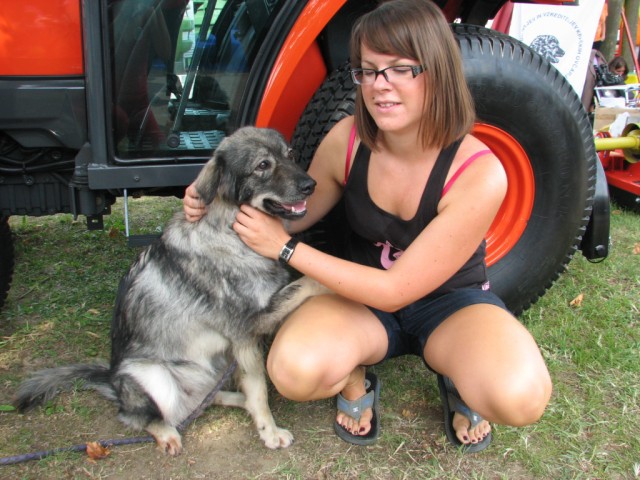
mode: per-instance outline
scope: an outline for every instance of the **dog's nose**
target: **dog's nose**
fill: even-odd
[[[310,195],[312,194],[314,190],[317,182],[310,177],[307,178],[300,183],[300,192],[306,195]]]

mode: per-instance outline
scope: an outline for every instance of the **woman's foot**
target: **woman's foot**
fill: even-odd
[[[360,419],[358,420],[339,410],[336,419],[337,424],[353,435],[367,435],[372,427],[373,409],[370,407],[364,409],[361,413]],[[357,400],[366,394],[365,379],[365,367],[358,367],[352,371],[348,380],[341,394],[346,400],[351,401]]]
[[[491,426],[489,422],[483,419],[475,428],[470,428],[471,424],[470,420],[462,414],[455,412],[452,422],[453,427],[460,442],[466,445],[476,444],[482,441],[491,431]]]
[[[444,416],[444,422],[445,432],[448,439],[453,445],[463,447],[464,453],[475,453],[483,450],[491,443],[492,437],[490,424],[477,413],[470,409],[461,398],[454,384],[448,377],[438,374],[437,376]]]

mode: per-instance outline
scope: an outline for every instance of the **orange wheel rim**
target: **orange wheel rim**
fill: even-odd
[[[533,171],[529,157],[519,143],[509,134],[500,128],[487,124],[477,123],[473,130],[473,134],[487,145],[500,160],[505,170],[508,181],[508,186],[505,198],[486,236],[487,246],[486,262],[489,267],[502,259],[517,243],[525,230],[532,213],[535,195],[535,183]]]

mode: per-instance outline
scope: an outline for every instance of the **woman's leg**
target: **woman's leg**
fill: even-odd
[[[386,330],[377,318],[365,307],[335,295],[323,295],[310,299],[289,316],[276,334],[267,359],[267,370],[274,385],[283,396],[296,401],[305,401],[331,397],[341,393],[348,400],[355,400],[365,394],[363,365],[375,364],[386,356],[388,340]],[[368,408],[362,415],[359,423],[341,413],[337,416],[338,423],[353,433],[365,434],[369,431],[372,412]]]
[[[432,369],[452,379],[464,402],[485,419],[472,431],[467,430],[471,422],[458,413],[454,418],[454,427],[459,440],[465,444],[478,442],[488,433],[490,426],[486,421],[513,426],[522,426],[536,422],[542,415],[551,396],[552,386],[549,374],[537,344],[525,327],[513,316],[501,308],[486,304],[477,304],[462,309],[452,315],[434,330],[425,345],[424,358]]]

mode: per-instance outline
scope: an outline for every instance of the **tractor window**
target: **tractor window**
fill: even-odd
[[[166,158],[209,156],[225,135],[229,118],[238,106],[250,68],[270,20],[282,0],[108,0],[109,32],[112,78],[112,130],[116,161],[125,163]]]

